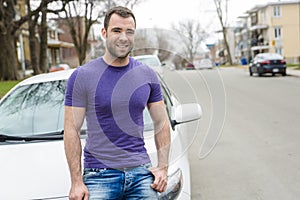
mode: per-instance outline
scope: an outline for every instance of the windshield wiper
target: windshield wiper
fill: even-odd
[[[47,134],[43,134],[27,136],[13,136],[2,134],[0,134],[0,142],[11,141],[29,141],[46,140],[61,140],[63,139],[63,135],[64,131],[60,131],[56,132]]]

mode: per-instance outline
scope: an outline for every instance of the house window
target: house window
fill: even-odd
[[[275,48],[275,53],[277,53],[281,55],[283,55],[282,52],[283,54],[282,49],[283,48]]]
[[[274,30],[274,35],[275,39],[281,39],[282,37],[282,28],[280,27],[275,27]]]
[[[261,13],[261,20],[263,24],[264,24],[268,23],[266,21],[266,15],[265,10],[262,10]]]
[[[278,5],[277,5],[273,7],[273,16],[276,17],[280,17],[281,15],[281,7]]]

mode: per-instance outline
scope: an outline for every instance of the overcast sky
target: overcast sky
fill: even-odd
[[[213,31],[216,29],[218,29],[219,23],[215,9],[215,5],[213,0],[146,0],[145,2],[135,7],[134,10],[135,16],[136,14],[138,28],[149,28],[155,26],[161,28],[170,28],[170,24],[175,23],[181,20],[188,19],[198,19],[203,28]],[[234,21],[237,17],[241,15],[255,6],[255,5],[262,4],[269,2],[273,2],[278,0],[228,0],[228,17],[229,21]]]

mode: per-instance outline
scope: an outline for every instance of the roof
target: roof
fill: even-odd
[[[292,4],[296,4],[300,3],[300,0],[288,0],[284,1],[276,1],[267,3],[267,6],[274,5],[281,5]]]
[[[296,4],[299,4],[300,2],[300,0],[288,0],[282,1],[278,0],[280,1],[269,2],[265,4],[262,4],[254,6],[253,8],[247,11],[247,13],[252,13],[256,12],[261,9],[264,8],[269,7],[267,6],[280,5]]]
[[[61,41],[52,39],[48,39],[48,47],[59,48],[59,47],[70,48],[74,47],[74,44],[72,43]]]
[[[251,47],[251,49],[252,51],[265,49],[269,49],[269,46],[253,46],[255,47]]]
[[[148,55],[140,55],[134,56],[132,57],[136,59],[141,58],[154,58],[152,57],[158,58],[157,55],[152,55],[146,54]]]

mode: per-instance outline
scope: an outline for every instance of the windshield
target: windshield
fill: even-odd
[[[159,60],[158,60],[154,57],[150,57],[148,58],[138,58],[137,60],[143,63],[144,64],[145,64],[151,67],[155,67],[160,66],[160,64]]]
[[[63,80],[46,82],[28,85],[20,86],[3,101],[0,106],[0,134],[19,136],[27,136],[48,133],[55,132],[63,130],[64,99],[66,81]]]
[[[64,127],[64,101],[66,84],[66,80],[59,80],[57,81],[45,82],[21,86],[15,89],[0,105],[0,134],[10,135],[11,136],[28,136],[52,133],[62,131]],[[153,129],[152,121],[147,109],[144,110],[144,128],[146,132]],[[86,130],[86,123],[84,122],[82,129]]]

